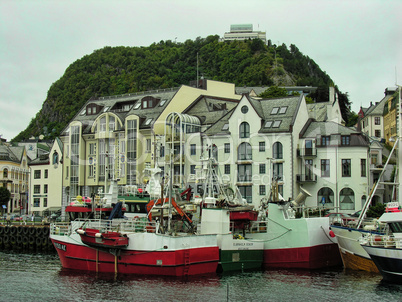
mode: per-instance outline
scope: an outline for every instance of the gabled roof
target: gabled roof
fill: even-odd
[[[24,154],[25,148],[26,147],[20,146],[22,147],[17,146],[17,147],[12,146],[0,145],[0,154],[2,155],[2,159],[18,163],[21,163]]]
[[[215,123],[218,121],[230,111],[238,105],[239,101],[240,100],[234,99],[206,96],[202,95],[195,100],[183,113],[194,116],[198,117],[203,125],[210,125]]]
[[[369,107],[365,113],[365,116],[373,116],[375,115],[382,116],[383,114],[384,107],[386,103],[392,96],[393,95],[385,95],[385,96],[381,101],[370,107]]]

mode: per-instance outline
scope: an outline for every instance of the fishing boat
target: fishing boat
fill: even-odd
[[[114,213],[121,213],[123,206],[117,202],[117,181],[113,181],[110,189],[108,198],[101,198],[95,209],[91,219],[80,218],[72,221],[68,224],[55,223],[51,225],[50,237],[60,258],[62,266],[67,269],[91,271],[96,272],[149,275],[174,276],[186,276],[215,273],[219,262],[219,250],[216,234],[206,235],[194,233],[176,229],[169,231],[162,232],[157,221],[149,221],[145,218],[126,219]]]
[[[258,240],[264,243],[264,256],[263,267],[267,269],[274,268],[288,268],[317,269],[342,265],[336,240],[335,238],[331,237],[329,221],[329,217],[310,217],[305,212],[298,218],[295,211],[302,208],[302,204],[309,193],[301,187],[301,192],[294,201],[286,201],[276,194],[272,194],[270,198],[261,204],[259,217],[258,221],[252,222],[250,229],[250,239],[254,240]],[[275,181],[272,186],[275,187]],[[271,192],[277,192],[275,189]]]
[[[368,254],[374,262],[385,281],[389,282],[402,284],[402,210],[397,212],[391,212],[385,213],[378,219],[382,223],[386,223],[387,227],[387,231],[385,235],[368,234],[360,239],[360,243],[362,247]]]
[[[249,226],[251,221],[257,220],[258,212],[248,205],[241,195],[237,188],[234,189],[223,183],[215,158],[211,156],[210,145],[201,159],[202,166],[198,174],[197,182],[202,184],[201,195],[191,200],[187,198],[191,203],[196,206],[196,210],[193,215],[195,223],[199,223],[199,230],[200,234],[217,234],[220,257],[218,268],[218,272],[240,271],[254,269],[261,269],[263,260],[263,242],[256,240],[250,240]]]

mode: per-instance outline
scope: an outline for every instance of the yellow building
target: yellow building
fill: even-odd
[[[394,145],[395,139],[389,139],[391,138],[395,138],[396,135],[397,137],[397,121],[396,119],[397,115],[397,111],[399,96],[399,92],[397,91],[388,99],[384,106],[383,116],[384,122],[384,134],[387,145],[388,144],[392,146]]]
[[[0,145],[0,185],[7,188],[11,194],[11,198],[5,209],[1,209],[1,212],[15,213],[22,214],[26,214],[28,210],[28,168],[26,151],[24,147],[15,147],[8,144],[5,140],[1,140]]]

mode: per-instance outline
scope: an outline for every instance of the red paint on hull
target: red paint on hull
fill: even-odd
[[[69,269],[109,273],[135,274],[142,275],[181,276],[186,276],[215,273],[218,265],[219,257],[219,247],[208,247],[170,251],[147,251],[119,250],[120,254],[116,256],[110,253],[92,248],[87,246],[71,244],[52,239],[61,261],[63,267]]]
[[[264,250],[264,259],[263,268],[292,268],[317,269],[342,265],[342,261],[337,244],[328,244],[326,245],[321,245],[317,246],[283,249],[278,249]]]

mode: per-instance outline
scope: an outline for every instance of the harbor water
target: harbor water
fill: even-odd
[[[402,301],[402,285],[397,285],[385,283],[379,274],[347,270],[340,268],[328,270],[311,271],[305,270],[271,270],[234,273],[230,274],[201,276],[186,279],[143,276],[136,276],[90,273],[69,271],[62,268],[57,255],[53,253],[49,254],[19,253],[12,251],[2,251],[0,255],[0,278],[1,282],[0,301],[298,301],[302,300],[321,301]]]

